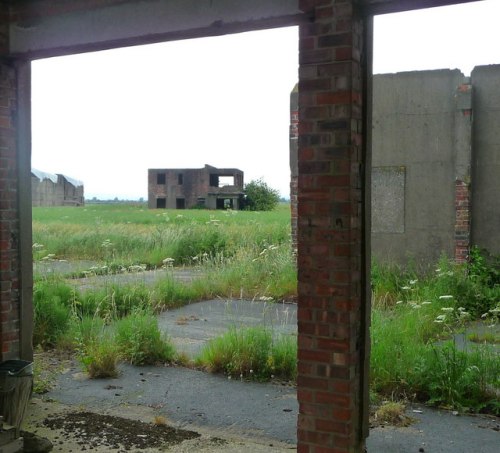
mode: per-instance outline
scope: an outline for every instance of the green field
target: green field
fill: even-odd
[[[269,212],[183,210],[149,210],[142,204],[132,205],[116,204],[94,205],[90,204],[83,208],[63,207],[33,208],[33,238],[35,259],[41,259],[52,253],[57,259],[76,260],[85,259],[127,265],[143,263],[150,267],[161,267],[165,258],[173,258],[174,265],[191,264],[202,258],[232,257],[243,249],[249,253],[259,253],[268,247],[290,244],[290,205],[281,203],[277,210]]]

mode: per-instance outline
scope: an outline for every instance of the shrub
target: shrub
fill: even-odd
[[[148,365],[163,362],[173,361],[175,357],[175,352],[174,347],[170,341],[162,335],[159,329],[156,317],[150,312],[143,310],[135,310],[130,315],[117,321],[115,326],[116,330],[116,342],[121,358],[134,365]]]
[[[251,183],[246,184],[244,190],[245,196],[243,204],[246,210],[255,211],[270,211],[276,208],[280,199],[278,191],[269,187],[262,179],[258,179],[250,182]]]

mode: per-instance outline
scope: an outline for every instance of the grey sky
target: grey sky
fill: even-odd
[[[260,177],[288,197],[289,177],[288,154],[289,94],[297,80],[298,60],[297,45],[298,33],[296,27],[220,37],[167,43],[42,60],[33,62],[33,167],[47,172],[62,173],[84,181],[86,198],[147,198],[147,168],[201,167],[205,164],[223,167],[238,167],[244,171],[246,181]],[[500,0],[491,0],[471,4],[377,17],[375,21],[374,73],[420,69],[457,68],[468,74],[474,65],[500,63],[500,28],[497,23],[500,16]]]

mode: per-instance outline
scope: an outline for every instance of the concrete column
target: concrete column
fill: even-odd
[[[20,271],[20,310],[20,359],[32,361],[33,355],[33,269],[31,264],[33,260],[32,249],[32,202],[31,179],[31,63],[27,61],[15,61],[17,80],[17,151],[18,173],[18,198],[19,220],[19,255],[21,260]]]
[[[366,65],[362,60],[368,24],[356,13],[354,0],[305,0],[299,2],[300,7],[316,18],[313,24],[300,26],[298,178],[298,315],[299,346],[298,397],[299,402],[298,451],[332,453],[363,452],[367,433],[368,402],[367,395],[368,367],[368,333],[369,293],[366,289],[369,258],[366,215],[363,207],[366,185],[364,178],[366,159],[366,144],[363,140],[366,122]]]

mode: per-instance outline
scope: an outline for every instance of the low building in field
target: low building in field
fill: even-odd
[[[197,207],[212,209],[240,209],[240,201],[243,196],[244,172],[238,169],[232,168],[217,168],[206,164],[203,168],[197,169],[148,169],[148,208],[153,209],[186,209]]]
[[[84,186],[83,182],[62,174],[53,174],[33,169],[31,171],[32,197],[32,206],[80,206],[84,205]]]

